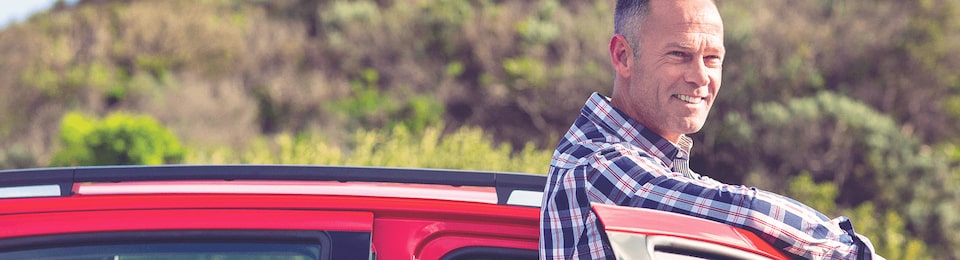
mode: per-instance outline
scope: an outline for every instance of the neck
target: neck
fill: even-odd
[[[660,129],[649,123],[643,117],[633,112],[638,110],[632,107],[632,103],[626,101],[622,98],[617,98],[616,99],[617,95],[613,95],[615,96],[611,97],[610,104],[615,108],[623,113],[644,127],[647,128],[661,136],[663,138],[675,144],[678,144],[684,136],[683,134],[675,134],[667,133],[661,129]]]

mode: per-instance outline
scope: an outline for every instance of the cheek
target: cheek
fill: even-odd
[[[717,93],[721,86],[722,80],[722,76],[719,70],[715,73],[715,74],[711,76],[711,81],[710,85],[711,85],[710,89],[713,93]]]

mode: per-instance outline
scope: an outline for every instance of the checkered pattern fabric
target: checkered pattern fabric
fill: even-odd
[[[574,124],[560,142],[553,156],[541,212],[541,259],[614,259],[613,253],[595,214],[590,208],[590,203],[599,203],[646,208],[679,213],[724,223],[752,231],[784,252],[808,259],[845,259],[870,258],[873,245],[866,245],[854,232],[847,218],[841,217],[832,220],[817,211],[791,199],[751,187],[723,184],[691,171],[687,162],[692,141],[686,138],[676,145],[640,125],[612,106],[607,97],[594,93],[588,100]]]

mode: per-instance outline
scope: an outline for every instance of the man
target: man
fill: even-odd
[[[615,16],[614,34],[609,45],[609,53],[616,75],[611,99],[595,93],[588,99],[579,117],[557,147],[552,162],[541,214],[541,259],[604,259],[613,257],[613,252],[603,237],[603,231],[589,203],[602,203],[664,210],[718,221],[752,231],[787,253],[810,259],[864,259],[877,258],[868,240],[854,233],[849,221],[843,217],[831,220],[813,209],[781,196],[753,188],[723,184],[690,171],[688,163],[692,140],[684,135],[700,131],[721,85],[721,68],[725,53],[722,21],[715,3],[710,0],[647,1],[639,0],[618,0]]]

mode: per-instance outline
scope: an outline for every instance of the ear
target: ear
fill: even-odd
[[[618,76],[622,78],[630,78],[632,67],[634,60],[633,50],[623,35],[619,34],[615,34],[611,39],[609,47],[610,56],[612,64]]]

